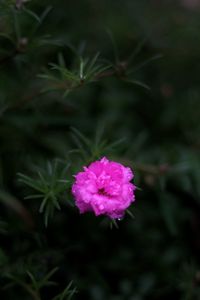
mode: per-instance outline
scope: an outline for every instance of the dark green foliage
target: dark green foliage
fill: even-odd
[[[47,164],[47,167],[37,171],[37,179],[33,179],[23,174],[19,173],[19,181],[30,187],[38,193],[31,195],[25,197],[25,199],[41,199],[42,201],[39,208],[39,212],[44,214],[44,222],[47,227],[49,216],[53,217],[54,211],[56,209],[60,210],[59,198],[61,198],[61,195],[66,191],[69,186],[69,180],[66,180],[65,178],[69,165],[65,164],[61,162],[64,166],[60,167],[58,161],[53,162],[52,165],[49,161]]]
[[[0,244],[0,298],[8,300],[67,300],[71,299],[104,300],[144,300],[169,299],[198,300],[200,296],[200,154],[200,129],[199,40],[200,6],[192,7],[190,1],[143,1],[105,1],[50,1],[0,0]],[[73,176],[86,165],[103,156],[118,161],[133,168],[135,173],[136,201],[127,212],[123,220],[112,221],[104,217],[96,217],[91,214],[80,215],[75,206],[71,191]]]

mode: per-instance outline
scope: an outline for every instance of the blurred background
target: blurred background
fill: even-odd
[[[94,1],[90,0],[70,1],[11,1],[0,0],[0,294],[2,300],[24,299],[47,300],[81,299],[93,300],[200,299],[200,183],[200,83],[199,78],[200,64],[200,0],[142,0]],[[134,181],[137,185],[136,200],[123,220],[113,224],[105,217],[96,217],[91,214],[80,215],[74,206],[70,189],[74,174],[90,162],[105,156],[131,167],[135,174]]]

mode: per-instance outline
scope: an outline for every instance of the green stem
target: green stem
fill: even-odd
[[[35,291],[28,285],[22,282],[18,282],[32,297],[34,300],[42,300],[40,295],[39,292],[40,291]]]

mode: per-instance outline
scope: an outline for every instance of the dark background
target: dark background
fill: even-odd
[[[14,1],[0,1],[0,287],[1,300],[18,299],[52,300],[72,281],[78,292],[72,299],[103,300],[200,299],[200,216],[200,161],[199,157],[200,139],[200,84],[199,80],[200,63],[200,0],[163,1],[154,0],[148,1],[115,0],[50,1],[17,2],[17,8]],[[91,214],[80,215],[73,202],[70,190],[73,179],[72,175],[88,163],[105,155],[110,159],[121,162],[133,168],[137,187],[136,200],[130,209],[135,218],[128,215],[114,227],[106,217],[96,217]],[[65,60],[67,70],[78,70],[78,55],[92,59],[97,52],[101,52],[96,65],[110,65],[108,69],[94,76],[95,81],[78,85],[66,75],[63,80],[53,81],[37,76],[50,70],[49,63],[58,64],[58,56]],[[55,191],[55,198],[50,196],[47,201],[50,208],[48,212],[48,227],[44,223],[44,214],[39,213],[40,204],[51,189],[51,165],[56,168],[52,170],[56,180],[65,179],[69,180],[67,187],[61,185],[61,192]],[[27,288],[35,289],[27,271],[38,281],[57,266],[58,270],[50,277],[57,285],[41,285],[40,296],[33,294]],[[33,198],[39,192],[20,178],[19,172],[26,175],[34,186],[44,184],[38,173],[38,168],[44,176],[49,190],[39,198]],[[38,19],[49,5],[49,12],[43,21]],[[60,204],[60,210],[55,209],[55,199]],[[69,162],[70,166],[67,170],[63,169]],[[133,59],[128,61],[133,53]]]

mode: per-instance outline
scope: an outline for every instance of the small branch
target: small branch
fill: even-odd
[[[107,77],[110,77],[116,74],[116,71],[115,70],[111,70],[109,71],[100,73],[96,75],[95,79],[99,79]]]
[[[124,78],[126,74],[125,74],[127,67],[127,63],[125,62],[120,62],[116,67],[111,70],[110,70],[96,74],[95,79],[95,80],[99,80],[105,78],[116,76],[122,79]],[[84,80],[79,80],[81,81],[74,85],[71,82],[67,81],[63,81],[58,83],[52,84],[52,87],[56,90],[64,90],[69,89],[67,90],[72,91],[78,89],[84,85]],[[30,96],[26,96],[19,101],[13,106],[15,107],[19,107],[26,103],[31,101],[35,98],[45,93],[43,92],[45,91],[38,90],[40,91],[37,91],[31,95]],[[16,54],[21,52],[18,49]],[[7,57],[6,61],[8,59]],[[0,63],[1,65],[1,60]]]
[[[97,74],[95,78],[98,79],[109,77],[116,76],[120,77],[124,77],[128,66],[126,62],[120,62],[118,65],[117,64],[113,70],[111,70]]]

